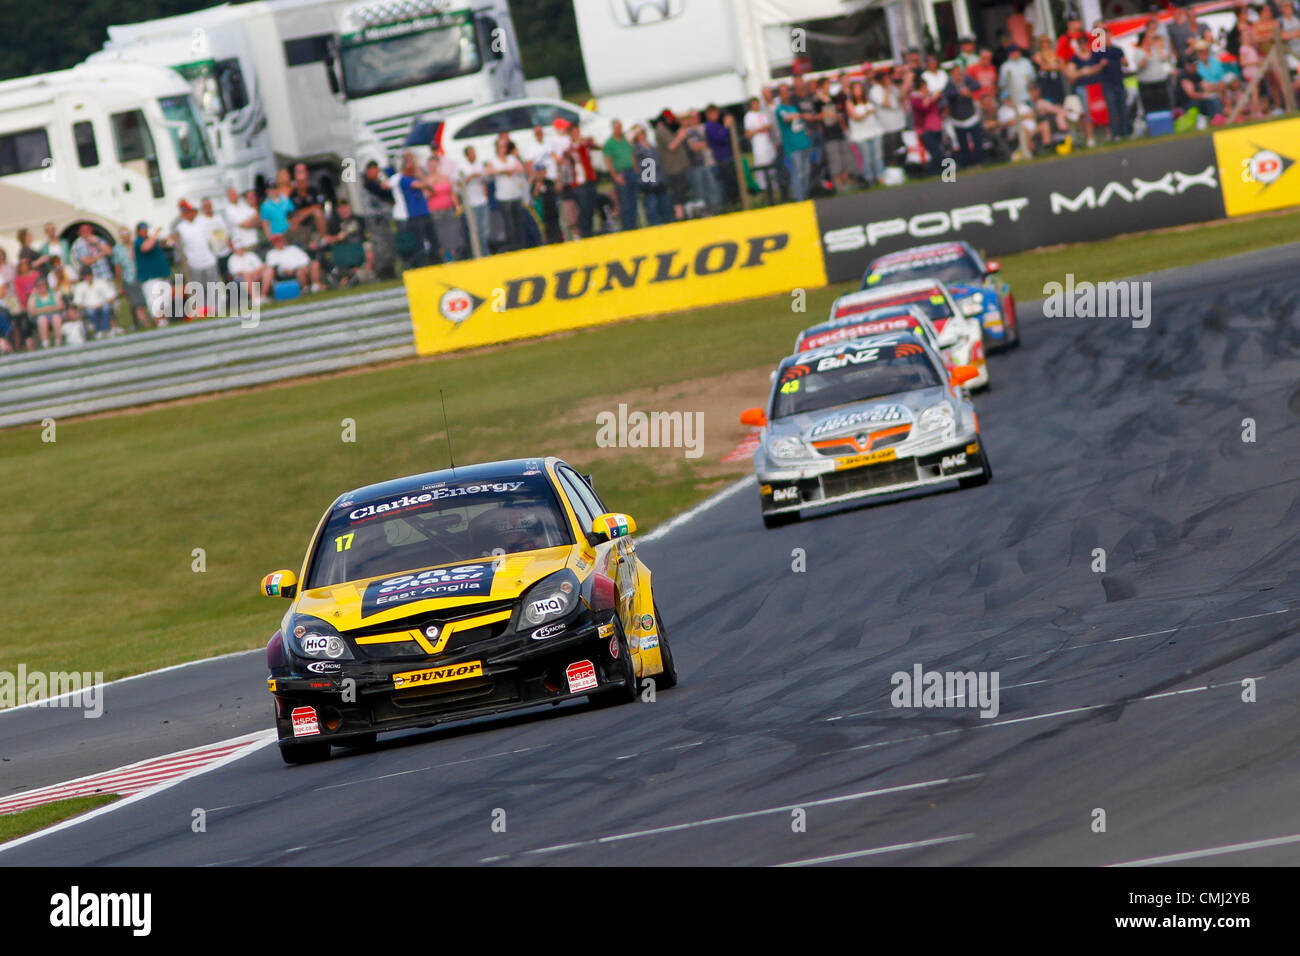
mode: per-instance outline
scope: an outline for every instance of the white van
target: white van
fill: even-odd
[[[177,203],[183,197],[193,202],[222,192],[220,172],[187,82],[175,72],[160,67],[106,63],[0,82],[0,236],[10,246],[17,230],[26,226],[38,237],[45,222],[53,222],[63,237],[72,238],[82,223],[89,223],[114,240],[118,229],[141,221],[168,231],[178,216]]]

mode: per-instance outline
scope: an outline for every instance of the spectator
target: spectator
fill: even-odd
[[[1229,104],[1229,94],[1231,82],[1223,64],[1217,57],[1210,56],[1210,44],[1204,40],[1198,40],[1193,43],[1193,49],[1196,59],[1192,65],[1200,82],[1193,88],[1196,95],[1188,94],[1196,103],[1202,114],[1209,118],[1219,115]]]
[[[684,120],[687,132],[686,142],[691,162],[688,172],[696,211],[706,211],[711,214],[719,212],[722,205],[721,187],[714,168],[716,161],[711,149],[698,111],[691,109],[685,115]]]
[[[1097,77],[1101,70],[1101,66],[1093,62],[1089,39],[1083,33],[1074,42],[1074,51],[1065,64],[1066,81],[1071,84],[1083,107],[1081,120],[1088,147],[1093,147],[1095,143],[1091,114],[1089,88],[1098,82]]]
[[[927,155],[927,172],[932,175],[940,174],[943,155],[942,93],[934,93],[926,85],[922,84],[912,90],[910,101],[913,117],[913,127],[920,139]]]
[[[327,218],[327,231],[322,244],[329,250],[343,244],[359,244],[364,252],[361,265],[351,266],[344,272],[338,273],[337,268],[332,268],[331,274],[337,278],[340,288],[372,280],[375,275],[375,257],[373,245],[367,241],[364,220],[353,211],[350,200],[345,197],[339,200],[334,211]],[[454,220],[457,234],[459,230],[459,222]],[[335,264],[331,255],[331,267]],[[454,241],[459,244],[458,235]],[[448,189],[452,188],[448,179]]]
[[[774,202],[778,184],[776,169],[778,159],[776,147],[773,138],[773,125],[759,98],[751,97],[743,124],[744,134],[749,143],[752,155],[754,177],[760,188],[768,194],[769,202]],[[647,201],[647,218],[649,218],[650,203]]]
[[[79,278],[79,274],[59,255],[54,255],[50,261],[50,265],[46,271],[46,277],[51,291],[58,295],[64,306],[72,303],[74,287]]]
[[[639,173],[638,189],[643,201],[647,224],[653,226],[674,221],[674,215],[672,199],[657,150],[650,142],[645,129],[639,125],[632,128],[632,139],[635,165]]]
[[[94,337],[99,340],[111,334],[115,335],[121,332],[112,318],[112,303],[115,298],[115,290],[108,279],[97,278],[88,266],[82,270],[79,282],[75,285],[73,302],[91,323],[94,329]]]
[[[181,220],[176,227],[175,234],[185,259],[189,279],[205,286],[220,283],[217,260],[212,250],[209,223],[199,220],[197,208],[182,198],[179,203]]]
[[[370,160],[363,173],[361,197],[365,230],[371,241],[376,276],[390,277],[395,274],[396,258],[393,224],[394,197],[377,161]]]
[[[879,72],[870,92],[882,131],[882,152],[885,165],[889,166],[904,149],[903,132],[907,127],[906,105],[910,96],[909,76],[900,68],[887,68]]]
[[[292,185],[287,194],[293,206],[293,211],[290,215],[290,228],[287,241],[314,255],[320,249],[320,241],[327,231],[324,210],[327,200],[326,196],[311,185],[309,178],[309,170],[305,163],[297,163],[294,168]]]
[[[1174,71],[1173,58],[1162,35],[1148,28],[1141,42],[1134,50],[1133,58],[1137,73],[1138,90],[1144,113],[1170,111],[1172,106],[1168,82]]]
[[[1224,109],[1221,97],[1224,93],[1223,82],[1208,84],[1199,70],[1199,65],[1196,59],[1192,59],[1179,69],[1176,75],[1174,96],[1176,105],[1184,109],[1196,108],[1201,115],[1209,119],[1222,115]],[[1196,48],[1206,41],[1193,41],[1193,52],[1199,57],[1202,51]],[[1208,53],[1208,44],[1205,44],[1205,52]]]
[[[112,250],[108,242],[95,235],[94,228],[89,224],[83,223],[78,230],[78,237],[72,244],[70,251],[70,262],[78,272],[86,268],[90,268],[97,278],[111,279],[113,272],[111,256]]]
[[[168,323],[168,317],[172,312],[172,294],[173,290],[171,265],[165,247],[171,240],[161,239],[161,229],[155,229],[151,234],[146,222],[138,223],[133,246],[137,275],[148,308],[158,327],[165,327]]]
[[[999,75],[999,71],[993,62],[993,52],[987,48],[980,50],[977,63],[967,68],[967,74],[979,83],[977,94],[978,100],[982,102],[987,97],[992,97],[996,99]]]
[[[685,207],[690,195],[690,186],[688,175],[690,160],[685,143],[687,131],[670,110],[664,109],[656,120],[654,126],[656,151],[663,166],[662,170],[674,208],[674,219],[682,219],[685,215]]]
[[[790,86],[782,86],[780,92],[781,104],[776,112],[781,126],[782,149],[789,167],[792,195],[795,202],[808,199],[811,164],[811,142],[807,130],[808,115],[795,105],[793,91]]]
[[[859,176],[868,185],[884,184],[884,166],[882,140],[883,130],[878,118],[876,105],[868,95],[863,82],[855,80],[851,85],[846,105],[849,140],[857,155]]]
[[[789,187],[788,174],[781,148],[780,125],[776,115],[777,108],[780,104],[774,87],[768,86],[762,89],[762,112],[767,121],[769,137],[775,152],[774,167],[774,176],[780,188],[783,199],[789,200]]]
[[[1197,37],[1189,20],[1187,7],[1173,6],[1173,18],[1168,28],[1171,51],[1179,66],[1189,63],[1192,58],[1189,49],[1190,44]]]
[[[976,41],[974,37],[969,35],[964,35],[959,40],[959,51],[955,59],[958,66],[964,71],[968,71],[970,67],[979,61],[980,56],[976,48]]]
[[[490,207],[486,183],[488,176],[483,162],[479,159],[474,146],[467,146],[464,151],[466,161],[459,166],[458,181],[462,200],[472,218],[479,248],[479,255],[484,256],[490,253],[488,244],[490,236]]]
[[[286,233],[280,233],[272,236],[272,247],[267,255],[265,265],[271,269],[275,277],[282,280],[295,279],[302,290],[309,288],[319,291],[321,280],[321,267],[318,261],[310,257],[298,246],[288,243]]]
[[[17,348],[12,343],[14,332],[13,316],[20,311],[14,291],[15,268],[8,263],[6,251],[0,247],[0,354],[6,354]]]
[[[590,137],[584,137],[578,125],[570,124],[567,130],[569,141],[565,152],[572,164],[573,194],[578,206],[578,228],[580,236],[584,238],[592,236],[592,226],[596,203],[596,174],[591,161],[591,153],[595,145]]]
[[[564,149],[563,144],[557,144],[540,124],[533,128],[532,137],[525,137],[522,143],[518,145],[519,156],[527,168],[530,180],[534,183],[549,179],[554,182],[558,180],[558,165],[556,154]]]
[[[1031,158],[1033,154],[1033,137],[1037,124],[1036,115],[1028,103],[1017,103],[1009,93],[1004,95],[1002,102],[998,109],[997,115],[999,128],[1007,138],[1012,151],[1010,157],[1012,161],[1021,161]]]
[[[949,76],[941,67],[938,56],[930,53],[926,58],[926,67],[922,74],[922,83],[933,93],[942,93],[948,84]]]
[[[86,341],[87,333],[85,324],[83,320],[84,312],[76,304],[66,306],[63,318],[63,324],[64,344],[70,346],[82,345]],[[96,338],[103,337],[96,334]]]
[[[258,306],[264,298],[273,288],[275,278],[273,269],[262,261],[248,241],[247,233],[232,241],[235,248],[228,262],[228,267],[232,280],[245,286],[248,290],[249,300],[254,307]]]
[[[634,149],[632,143],[625,137],[622,122],[616,119],[612,123],[612,134],[602,147],[607,169],[614,182],[619,211],[620,227],[623,231],[631,231],[637,227],[637,195],[638,179],[636,175]]]
[[[24,227],[17,230],[16,237],[19,245],[18,254],[19,260],[26,259],[35,266],[40,257],[40,253],[31,243],[31,231]]]
[[[911,79],[911,88],[913,89],[924,84],[924,68],[922,64],[920,50],[916,48],[910,48],[904,53],[905,61],[902,68]],[[911,90],[910,88],[908,94],[910,98]]]
[[[455,189],[454,181],[447,171],[449,165],[444,160],[439,147],[430,157],[426,165],[427,201],[444,262],[452,261],[457,255],[461,246],[460,201]]]
[[[231,249],[242,248],[253,250],[262,240],[261,221],[257,208],[256,191],[251,189],[242,197],[234,186],[228,188],[226,195],[226,204],[222,211],[222,215]]]
[[[1124,83],[1125,56],[1122,48],[1113,41],[1113,37],[1104,25],[1098,24],[1092,32],[1098,39],[1100,48],[1092,53],[1091,65],[1100,66],[1099,77],[1109,116],[1109,127],[1112,142],[1127,138],[1132,134],[1128,116],[1127,93]]]
[[[714,173],[721,186],[720,197],[730,204],[739,203],[739,185],[736,173],[731,135],[734,124],[734,117],[729,113],[723,115],[716,105],[710,104],[706,109],[703,130],[712,156]]]
[[[230,239],[224,218],[216,215],[211,198],[205,198],[200,202],[200,213],[197,220],[207,229],[209,245],[216,260],[219,275],[222,280],[228,277],[226,262],[231,252]]]
[[[1034,48],[1032,27],[1025,13],[1026,3],[1022,0],[1016,0],[1013,4],[1013,12],[1006,18],[1006,30],[1011,43],[1018,47],[1026,55]]]
[[[13,282],[12,302],[13,340],[15,350],[20,351],[34,349],[36,344],[35,324],[28,310],[28,304],[41,273],[34,264],[36,257],[20,257],[16,267]]]
[[[27,302],[27,314],[37,327],[41,348],[51,348],[50,335],[52,328],[56,345],[63,345],[63,314],[65,306],[61,298],[50,286],[45,275],[38,274],[32,291]]]
[[[847,130],[846,110],[847,96],[843,91],[833,95],[828,81],[823,81],[821,93],[818,99],[819,114],[828,174],[831,181],[838,189],[848,186],[858,165],[850,150],[846,134]]]
[[[1015,104],[1029,103],[1029,84],[1035,80],[1035,72],[1033,63],[1025,59],[1019,46],[1012,46],[1008,52],[1008,57],[999,71],[999,91],[1003,98],[1009,95]]]
[[[560,216],[560,201],[556,179],[536,173],[532,178],[531,189],[534,209],[542,226],[542,242],[546,244],[556,244],[565,241]]]
[[[1283,0],[1281,7],[1281,15],[1279,19],[1280,37],[1287,49],[1288,62],[1293,70],[1300,65],[1300,15],[1297,15],[1297,6],[1294,0]]]
[[[954,65],[949,73],[949,81],[943,95],[952,125],[957,147],[959,165],[964,168],[979,165],[983,160],[982,116],[975,98],[979,91],[979,82],[963,72],[960,65]]]
[[[45,238],[42,245],[37,247],[38,257],[35,264],[38,268],[47,267],[56,256],[66,263],[70,260],[69,242],[59,236],[56,228],[53,222],[45,222],[44,227]]]
[[[401,175],[398,179],[407,215],[407,230],[414,238],[416,247],[410,265],[419,267],[443,261],[437,234],[428,205],[427,196],[429,188],[420,172],[414,153],[409,150],[402,153]]]
[[[133,328],[140,329],[148,326],[144,295],[138,278],[133,247],[129,230],[123,228],[119,230],[118,241],[112,249],[112,260],[115,276],[121,295],[127,303],[129,315]]]
[[[283,187],[278,183],[268,185],[266,196],[259,208],[260,216],[267,241],[271,240],[274,236],[287,234],[291,226],[290,217],[294,210],[293,201],[283,193]]]
[[[527,226],[523,221],[528,215],[525,205],[529,197],[529,189],[527,173],[514,144],[507,136],[497,140],[495,157],[486,167],[486,171],[491,175],[497,204],[504,220],[505,240],[503,248],[507,251],[527,248]]]

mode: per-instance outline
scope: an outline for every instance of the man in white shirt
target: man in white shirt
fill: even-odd
[[[303,291],[310,290],[317,293],[320,289],[321,271],[319,262],[311,258],[299,246],[288,244],[284,234],[272,235],[272,249],[268,252],[265,264],[273,273],[275,278],[284,280],[296,279]]]
[[[472,216],[477,235],[479,256],[487,255],[490,223],[490,209],[486,184],[487,175],[484,164],[478,157],[474,146],[466,146],[464,152],[466,161],[460,164],[458,182],[462,200]]]
[[[110,334],[116,335],[120,332],[112,316],[112,304],[116,297],[116,289],[110,280],[95,277],[91,269],[86,268],[81,271],[80,279],[73,288],[73,302],[94,327],[96,339],[101,339]]]
[[[923,83],[932,94],[941,94],[948,84],[949,76],[942,68],[937,55],[931,54],[926,57],[926,68],[921,75]]]
[[[752,151],[755,178],[761,187],[768,193],[770,201],[774,201],[774,192],[776,184],[775,168],[777,160],[777,153],[773,138],[774,130],[758,96],[750,99],[748,112],[744,116],[743,129]]]
[[[250,250],[256,248],[262,238],[260,214],[257,209],[256,194],[254,190],[249,190],[245,196],[241,196],[235,188],[231,187],[227,191],[227,203],[222,213],[231,242],[231,247],[237,250],[241,247]]]
[[[234,252],[228,262],[228,269],[233,280],[248,285],[251,302],[256,305],[260,302],[265,294],[269,294],[274,282],[274,270],[263,262],[250,245],[244,242],[236,242]]]
[[[182,220],[176,225],[175,236],[179,241],[185,258],[190,280],[203,284],[220,282],[216,256],[213,252],[210,239],[210,223],[199,219],[198,209],[186,200],[181,198],[179,204]]]
[[[564,145],[557,145],[553,137],[548,136],[544,127],[534,126],[531,136],[523,136],[518,146],[519,155],[528,170],[530,180],[536,181],[547,179],[558,180],[558,166],[556,154],[564,151]]]

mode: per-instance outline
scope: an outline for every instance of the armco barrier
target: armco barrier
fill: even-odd
[[[405,275],[417,350],[424,355],[485,345],[637,317],[735,301],[826,285],[813,205],[807,202],[660,226],[409,271]]]
[[[414,355],[406,300],[401,290],[362,294],[322,304],[278,308],[264,313],[255,328],[245,328],[237,318],[210,320],[53,350],[0,358],[0,427],[65,417],[255,385]]]

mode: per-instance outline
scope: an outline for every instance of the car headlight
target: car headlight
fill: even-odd
[[[796,437],[776,437],[769,442],[769,449],[772,457],[785,460],[799,458],[804,455],[804,444]]]
[[[288,632],[288,637],[292,650],[300,657],[324,660],[353,660],[353,656],[347,644],[334,628],[323,620],[305,615],[296,615],[294,621],[294,625]]]
[[[521,600],[521,619],[527,626],[532,627],[568,616],[577,606],[579,599],[579,586],[575,575],[566,569],[548,576],[529,589]]]
[[[953,406],[948,401],[942,401],[925,409],[918,418],[918,429],[922,431],[929,431],[947,427],[953,424],[955,419]]]
[[[983,305],[982,296],[977,293],[962,301],[960,308],[963,314],[969,317],[974,317],[979,315],[983,310]]]

